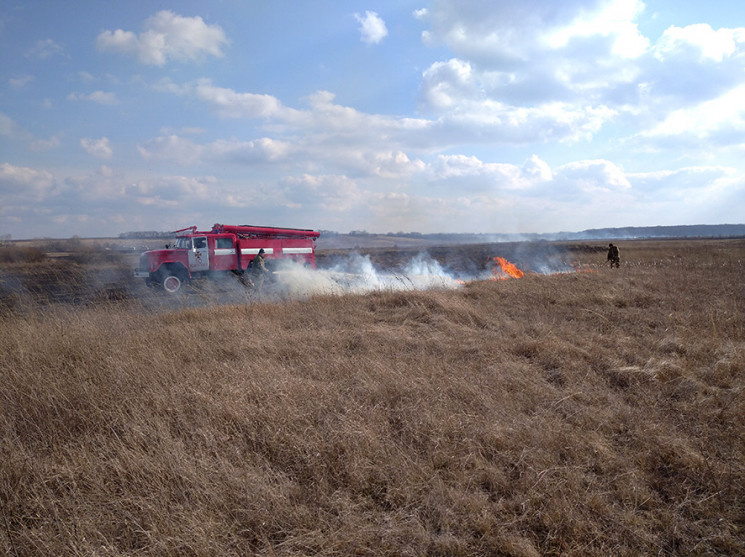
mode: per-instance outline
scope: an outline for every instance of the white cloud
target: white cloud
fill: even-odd
[[[448,188],[458,191],[461,195],[488,194],[494,195],[520,191],[527,192],[534,188],[552,180],[553,176],[550,167],[536,155],[531,156],[522,166],[505,163],[487,163],[474,156],[460,155],[439,155],[432,164],[428,166],[429,180],[434,183],[446,184]]]
[[[173,207],[199,203],[216,197],[216,179],[211,177],[165,176],[154,179],[141,179],[127,186],[125,190],[125,196],[136,199],[140,205],[156,205],[160,203]]]
[[[26,57],[29,59],[35,59],[44,60],[56,56],[64,54],[64,48],[52,39],[45,39],[43,40],[38,40],[26,53]]]
[[[631,184],[621,168],[610,161],[604,160],[586,160],[565,164],[556,169],[555,177],[557,181],[571,186],[585,193],[608,193],[615,190],[626,190],[631,188]]]
[[[549,165],[544,161],[540,159],[541,158],[534,154],[522,165],[522,170],[524,174],[534,180],[541,181],[548,181],[553,178],[553,174]]]
[[[419,92],[420,110],[440,115],[435,126],[448,132],[455,143],[497,141],[516,145],[533,141],[587,141],[609,124],[625,119],[627,124],[650,129],[637,137],[686,141],[689,146],[694,138],[711,140],[712,145],[742,145],[742,85],[745,74],[745,28],[715,30],[705,24],[669,28],[655,44],[641,34],[637,22],[646,8],[640,0],[571,0],[559,3],[543,0],[486,3],[475,0],[441,0],[417,16],[431,25],[426,37],[428,45],[445,44],[457,55],[449,60],[433,62],[423,73]]]
[[[388,32],[384,21],[376,12],[366,11],[364,16],[355,13],[355,17],[360,24],[359,30],[361,35],[361,41],[370,44],[378,44],[387,36]]]
[[[569,26],[581,14],[595,11],[597,0],[570,0],[559,2],[540,0],[524,0],[520,2],[484,2],[480,0],[441,0],[433,5],[424,16],[431,26],[426,36],[432,44],[441,43],[447,44],[460,57],[484,64],[501,64],[507,61],[525,61],[532,53],[547,49],[542,39],[549,32],[556,32]]]
[[[532,141],[581,141],[590,139],[622,111],[627,111],[628,89],[641,74],[637,61],[649,51],[649,41],[639,33],[635,20],[644,8],[642,2],[623,0],[577,0],[559,3],[536,0],[518,3],[441,0],[419,16],[432,24],[428,37],[430,44],[446,43],[458,56],[449,60],[435,62],[423,72],[419,97],[421,110],[441,114],[438,125],[456,132],[458,142],[469,141],[468,134],[478,142],[526,143]]]
[[[250,163],[261,162],[274,163],[280,161],[285,160],[292,148],[290,143],[265,137],[254,140],[246,141],[237,141],[219,140],[211,144],[209,148],[209,156],[217,160],[226,160],[236,162]]]
[[[668,113],[663,120],[646,131],[641,132],[640,136],[653,140],[666,139],[681,143],[688,142],[706,142],[717,146],[723,143],[727,144],[742,145],[745,141],[745,83],[714,99],[703,102],[695,106],[674,110]]]
[[[709,62],[720,62],[725,58],[732,56],[738,47],[742,47],[745,42],[745,28],[713,30],[708,24],[696,24],[681,28],[672,26],[665,31],[655,47],[655,56],[662,61],[668,58],[682,56]]]
[[[14,144],[32,142],[34,139],[33,135],[27,130],[23,128],[14,120],[0,111],[0,138],[4,137],[12,139]]]
[[[363,200],[363,193],[352,178],[342,175],[316,175],[305,174],[295,177],[288,177],[280,183],[280,194],[285,203],[296,204],[298,208],[316,207],[324,211],[335,212],[347,211],[356,208]]]
[[[53,175],[47,171],[26,167],[15,166],[8,163],[4,163],[0,165],[0,194],[9,199],[20,198],[27,198],[33,200],[38,200],[53,187],[54,183]]]
[[[10,136],[16,128],[16,124],[12,119],[5,114],[0,112],[0,136]]]
[[[700,166],[696,167],[685,167],[672,170],[665,170],[646,172],[630,173],[626,176],[635,187],[649,194],[662,190],[678,195],[685,192],[706,191],[713,185],[722,183],[733,178],[737,178],[737,171],[733,168],[718,166]]]
[[[360,158],[362,162],[359,168],[367,175],[388,179],[404,179],[420,172],[425,169],[425,163],[418,159],[411,159],[402,151],[382,151],[372,150],[362,154]]]
[[[8,83],[14,88],[20,89],[24,87],[30,83],[34,80],[34,76],[28,74],[24,74],[14,78],[9,78]]]
[[[118,100],[115,93],[111,92],[105,92],[99,90],[88,94],[70,93],[67,97],[68,100],[85,100],[104,105],[114,105],[118,103]]]
[[[533,142],[542,142],[556,141],[568,143],[589,140],[600,130],[602,126],[616,115],[616,111],[604,106],[593,107],[560,102],[554,102],[525,107],[517,107],[487,99],[460,99],[457,105],[434,122],[429,132],[430,145],[437,148],[444,148],[448,145],[466,143],[523,145]]]
[[[182,133],[186,135],[198,135],[206,133],[208,131],[204,128],[200,127],[184,126],[178,130],[174,130],[168,127],[163,126],[165,127],[161,127],[159,132],[163,135],[168,135],[176,133]]]
[[[412,14],[416,19],[425,19],[428,14],[428,9],[426,8],[422,8],[413,11]]]
[[[80,145],[92,156],[103,159],[108,159],[112,157],[113,151],[110,144],[110,140],[105,137],[98,139],[92,139],[84,138],[80,140]]]
[[[79,71],[77,74],[80,80],[87,83],[93,82],[97,80],[98,79],[89,72],[85,71]]]
[[[153,139],[138,147],[141,156],[147,160],[170,161],[184,166],[188,166],[213,162],[243,164],[275,163],[285,159],[291,147],[289,143],[268,138],[262,138],[249,141],[227,140],[218,140],[214,142],[202,145],[176,135],[172,134]]]
[[[273,161],[280,160],[289,152],[309,165],[332,164],[349,172],[404,174],[409,165],[418,163],[409,159],[412,153],[438,151],[460,142],[522,144],[534,141],[579,141],[594,135],[616,112],[604,106],[577,106],[567,103],[547,103],[533,107],[516,107],[493,101],[480,95],[478,84],[471,82],[469,65],[453,60],[431,70],[442,79],[421,95],[443,114],[436,120],[369,114],[335,103],[333,93],[321,91],[307,97],[309,108],[304,110],[287,107],[273,96],[239,92],[215,86],[207,80],[181,86],[169,83],[165,89],[180,94],[190,94],[212,106],[221,117],[259,119],[276,135],[262,141],[272,140],[271,149],[265,152],[261,145],[227,141],[224,145],[234,149],[232,161],[254,162],[272,153]],[[165,136],[140,146],[144,157],[163,158],[190,164],[214,154],[211,150],[202,151],[196,144],[175,136]],[[273,152],[280,144],[282,156]],[[401,153],[392,157],[384,153]],[[407,164],[399,164],[405,156]]]
[[[31,150],[36,151],[44,151],[54,149],[60,146],[61,143],[58,137],[54,136],[48,139],[37,139],[31,142],[30,146]]]
[[[544,41],[550,48],[555,49],[567,47],[571,41],[583,40],[593,37],[602,37],[610,40],[610,53],[621,58],[635,58],[645,53],[649,47],[650,41],[641,34],[635,21],[644,10],[645,6],[640,0],[613,0],[609,2],[599,4],[596,9],[581,10],[578,14],[569,24],[548,30]]]
[[[429,108],[437,110],[447,109],[456,106],[465,98],[472,98],[478,93],[477,84],[474,77],[471,66],[468,62],[456,59],[452,59],[446,62],[436,62],[423,73],[421,86],[423,103]]]
[[[198,98],[215,107],[221,116],[231,118],[266,118],[279,115],[284,109],[279,100],[272,96],[263,94],[243,93],[238,93],[233,90],[214,86],[210,81],[205,79],[198,82],[192,89]]]
[[[218,87],[212,84],[210,80],[203,79],[196,82],[181,85],[165,82],[159,84],[159,89],[181,95],[191,95],[207,103],[224,119],[262,119],[267,127],[278,133],[286,134],[293,133],[299,134],[319,146],[347,148],[355,141],[364,142],[386,140],[388,148],[396,148],[405,140],[415,137],[415,143],[430,143],[425,133],[431,122],[423,119],[386,116],[366,113],[334,103],[334,95],[326,91],[319,91],[310,95],[305,99],[310,106],[304,110],[284,106],[276,97],[269,95],[237,92],[231,89]]]
[[[175,60],[180,62],[201,60],[206,55],[217,57],[223,57],[222,47],[229,43],[220,25],[207,25],[201,17],[184,17],[167,10],[163,10],[145,20],[144,31],[138,35],[133,32],[119,29],[100,33],[96,42],[97,48],[102,51],[111,51],[136,56],[141,63],[149,65],[163,66],[170,60]]]
[[[174,134],[166,136],[161,136],[149,141],[143,145],[138,145],[137,149],[141,156],[147,160],[162,160],[171,161],[186,166],[202,163],[202,154],[205,148],[187,139],[182,138]]]

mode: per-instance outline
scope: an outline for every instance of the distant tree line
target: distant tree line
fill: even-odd
[[[711,237],[715,238],[738,237],[745,236],[745,224],[721,224],[717,225],[690,225],[668,226],[633,227],[590,229],[577,232],[535,233],[446,233],[388,232],[384,234],[370,233],[364,230],[353,230],[347,235],[352,236],[378,236],[412,238],[460,243],[527,241],[597,240],[602,239],[685,238],[702,238]],[[339,236],[338,232],[323,231],[321,235],[330,236]]]

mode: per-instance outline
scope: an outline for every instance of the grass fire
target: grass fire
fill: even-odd
[[[221,283],[194,284],[172,296],[133,279],[130,261],[108,250],[69,251],[56,258],[42,245],[0,258],[0,548],[5,555],[567,555],[738,555],[745,546],[745,239],[624,242],[621,268],[608,268],[602,243],[483,245],[431,248],[426,259],[405,250],[318,251],[318,288],[298,292],[288,287],[259,297]],[[328,276],[367,277],[369,288],[328,289]],[[505,276],[520,276],[522,280],[494,280],[487,259]],[[419,283],[406,276],[451,278]]]
[[[512,263],[508,261],[504,258],[499,256],[492,257],[492,273],[495,280],[499,279],[503,280],[509,278],[521,278],[525,276],[525,273]]]

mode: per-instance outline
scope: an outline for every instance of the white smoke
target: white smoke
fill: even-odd
[[[455,273],[446,269],[436,260],[425,253],[421,253],[403,265],[397,265],[395,269],[382,269],[376,266],[368,255],[353,254],[340,259],[327,268],[314,269],[288,259],[268,261],[273,273],[265,279],[261,289],[252,284],[254,279],[250,274],[240,279],[231,273],[188,281],[176,295],[164,295],[161,289],[147,289],[143,286],[138,297],[145,306],[155,309],[169,310],[213,305],[242,304],[296,300],[305,300],[317,295],[331,295],[362,294],[379,291],[408,291],[434,289],[456,289],[471,281],[494,280],[495,275],[488,260],[482,269],[473,268],[468,271]],[[552,256],[547,260],[520,268],[528,274],[549,274],[578,271],[570,264]]]
[[[279,262],[274,276],[275,282],[282,294],[292,298],[304,298],[321,294],[329,295],[358,294],[374,291],[420,290],[434,288],[458,288],[462,283],[444,270],[439,263],[423,254],[419,255],[406,264],[401,272],[386,271],[376,268],[368,256],[354,254],[339,262],[329,269],[311,269],[290,261]]]

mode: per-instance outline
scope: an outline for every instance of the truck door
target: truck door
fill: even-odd
[[[214,238],[215,248],[213,253],[214,255],[212,262],[212,270],[223,271],[237,269],[237,256],[233,236],[227,236],[223,237],[218,237]]]
[[[189,266],[191,272],[205,271],[209,270],[209,253],[206,236],[192,237],[192,248],[189,252],[188,256]]]

